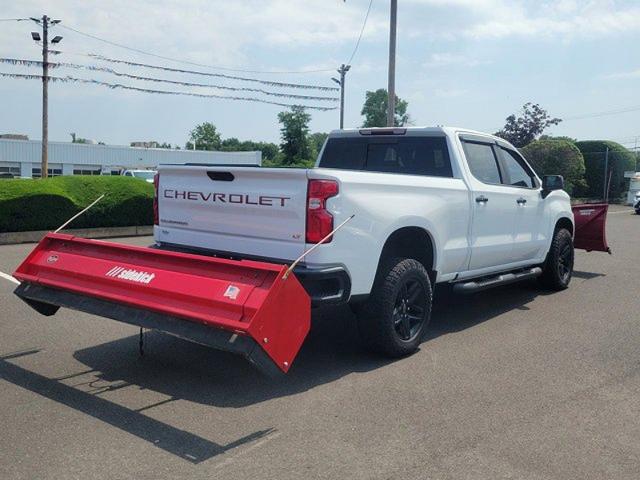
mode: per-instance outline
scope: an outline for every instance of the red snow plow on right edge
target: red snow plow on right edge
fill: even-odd
[[[13,274],[21,282],[14,293],[43,315],[54,315],[61,306],[93,314],[150,329],[156,329],[206,346],[241,354],[266,373],[275,374],[288,371],[310,328],[310,298],[288,266],[247,260],[233,260],[181,253],[80,238],[65,234],[51,233],[45,236]]]
[[[571,207],[574,215],[575,230],[574,241],[574,247],[578,249],[583,249],[587,251],[600,251],[612,254],[611,250],[607,243],[606,236],[606,218],[608,210],[608,204],[604,203],[590,204],[587,203],[583,204],[576,204]]]

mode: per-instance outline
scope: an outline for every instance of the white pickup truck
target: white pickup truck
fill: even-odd
[[[187,165],[161,165],[156,180],[156,223],[153,234],[158,248],[196,252],[225,257],[291,263],[352,215],[356,215],[328,240],[308,254],[294,271],[315,304],[349,302],[359,316],[359,327],[364,340],[375,350],[391,356],[403,356],[416,350],[429,324],[434,283],[452,283],[456,291],[469,292],[537,276],[544,287],[559,290],[567,288],[572,275],[574,219],[561,176],[545,176],[542,182],[515,147],[497,137],[465,129],[437,127],[433,128],[388,128],[333,131],[329,136],[313,169],[278,169],[250,167]]]

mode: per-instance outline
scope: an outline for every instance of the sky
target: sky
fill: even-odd
[[[640,1],[605,0],[511,1],[503,0],[398,0],[396,91],[399,97],[408,101],[412,125],[454,125],[493,133],[526,102],[535,102],[563,121],[548,133],[582,139],[612,139],[633,148],[640,139]],[[335,97],[336,92],[276,87],[229,79],[201,76],[110,63],[87,56],[92,53],[126,61],[282,82],[333,87],[334,69],[351,58],[371,0],[106,0],[100,1],[78,0],[0,0],[0,19],[49,16],[62,21],[50,33],[63,36],[51,61],[111,68],[121,73],[186,82],[212,83],[230,87],[259,88],[273,92]],[[49,89],[49,140],[70,141],[70,133],[110,144],[125,145],[132,141],[159,141],[184,146],[194,125],[207,121],[215,124],[223,137],[279,142],[278,113],[287,107],[231,100],[151,94],[86,84],[52,83]],[[387,87],[389,0],[374,0],[346,81],[345,127],[361,126],[361,110],[366,91]],[[41,83],[37,80],[0,78],[0,133],[24,133],[32,139],[41,139]],[[334,102],[288,99],[251,92],[238,92],[137,80],[85,69],[59,68],[51,71],[52,75],[91,79],[148,89],[227,95],[254,96],[284,103],[337,106]],[[41,49],[29,36],[40,27],[31,21],[0,21],[0,57],[41,60]],[[311,130],[327,132],[338,127],[339,111],[312,111]],[[0,73],[40,74],[39,68],[0,63]],[[113,43],[176,60],[167,60],[119,47]],[[74,30],[107,40],[112,44],[79,34]]]

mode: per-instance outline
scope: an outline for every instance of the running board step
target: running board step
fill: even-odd
[[[496,276],[486,277],[466,282],[456,283],[453,287],[454,292],[459,293],[472,293],[499,286],[513,283],[537,277],[542,274],[542,269],[539,267],[535,267],[524,270],[500,274]]]

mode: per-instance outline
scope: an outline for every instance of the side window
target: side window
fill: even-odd
[[[352,138],[330,138],[325,147],[319,166],[326,168],[332,168],[354,170],[361,170],[366,162],[367,144],[366,139]]]
[[[484,183],[493,184],[499,184],[502,182],[498,165],[492,146],[487,144],[468,142],[464,141],[463,146],[468,164],[473,175],[479,180]]]
[[[520,157],[516,153],[501,147],[499,149],[501,155],[507,178],[504,181],[505,184],[518,187],[534,188],[537,186],[534,174],[529,169]]]

